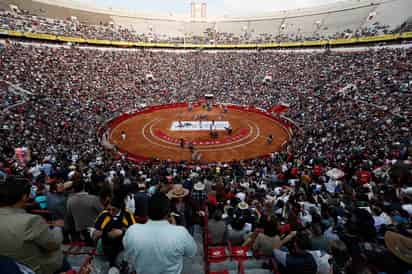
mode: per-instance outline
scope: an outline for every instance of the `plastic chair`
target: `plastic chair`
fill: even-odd
[[[231,259],[232,259],[238,263],[239,267],[239,273],[242,273],[244,270],[244,263],[247,259],[248,261],[248,253],[249,247],[245,246],[232,246],[230,242],[228,242],[228,243],[230,254]]]
[[[239,266],[239,273],[243,274],[264,273],[273,273],[273,267],[270,269],[266,269],[262,268],[263,265],[268,259],[271,260],[272,258],[253,253],[250,249],[250,246],[232,246],[229,242],[230,257],[234,260],[238,262]],[[273,265],[270,261],[271,266]]]
[[[227,250],[225,246],[221,246],[217,247],[209,247],[207,251],[206,268],[206,273],[208,274],[219,271],[230,271],[237,270],[238,266],[236,262],[230,260]]]

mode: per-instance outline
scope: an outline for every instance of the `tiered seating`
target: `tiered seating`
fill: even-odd
[[[320,14],[318,15],[306,16],[286,18],[284,24],[285,28],[285,32],[289,35],[289,39],[292,40],[296,39],[299,40],[309,40],[314,37],[316,32],[319,30],[326,15],[324,14]]]
[[[374,5],[365,7],[337,12],[334,12],[327,15],[324,20],[323,25],[321,32],[321,35],[326,38],[331,37],[341,37],[343,33],[349,32],[353,32],[360,28],[363,24],[371,12],[374,8]]]
[[[374,12],[375,14],[371,20],[366,20],[363,27],[369,27],[375,24],[379,23],[382,25],[387,25],[389,30],[394,30],[400,27],[411,15],[412,5],[412,1],[406,0],[395,0],[391,1],[387,1],[377,6]],[[382,34],[383,32],[377,33]]]
[[[10,90],[11,88],[7,83],[0,81],[0,110],[6,109],[17,104],[21,103],[24,99],[22,95],[17,93],[15,93]]]
[[[228,21],[226,22],[217,22],[215,28],[216,34],[215,39],[220,43],[235,43],[240,40],[240,36],[244,34],[248,27],[247,26],[247,22],[242,22],[245,24],[243,25],[232,21]]]
[[[150,22],[143,18],[134,18],[122,16],[113,16],[112,19],[114,24],[117,25],[122,26],[129,29],[134,31],[137,33],[147,33],[149,32],[149,28]]]
[[[191,34],[191,36],[204,36],[208,29],[211,30],[215,30],[215,23],[209,22],[197,22],[193,21],[195,22],[188,22],[184,23],[183,28],[184,26],[184,33],[189,34]]]
[[[10,5],[14,5],[22,9],[27,11],[31,14],[40,15],[46,17],[58,19],[66,19],[71,17],[69,16],[75,16],[81,22],[91,24],[108,24],[111,20],[110,15],[104,13],[87,11],[83,9],[77,9],[59,6],[57,2],[53,5],[31,0],[4,0],[1,7],[8,9]]]
[[[276,262],[271,258],[267,258],[258,254],[254,254],[250,249],[250,246],[233,246],[229,241],[220,243],[217,245],[211,245],[210,238],[208,231],[208,215],[207,212],[204,221],[203,241],[205,261],[205,274],[260,274],[277,273],[277,269]],[[266,267],[262,268],[264,264]]]
[[[261,42],[270,41],[274,41],[276,36],[278,36],[280,27],[281,27],[283,19],[272,19],[268,20],[266,19],[264,20],[258,20],[250,21],[250,29],[253,30],[251,34],[251,38],[256,41],[263,41]]]
[[[401,31],[410,14],[412,7],[412,2],[407,0],[372,1],[366,0],[348,0],[318,7],[268,13],[260,16],[238,17],[228,17],[209,22],[187,21],[180,17],[150,16],[122,11],[97,10],[93,13],[91,7],[74,6],[70,3],[58,2],[56,6],[33,1],[9,0],[1,3],[0,8],[10,10],[10,4],[18,6],[24,14],[5,15],[0,19],[1,28],[21,31],[79,37],[90,39],[155,42],[188,43],[208,43],[212,40],[216,43],[224,44],[233,43],[257,43],[262,42],[314,40],[377,35],[394,31]],[[71,16],[75,16],[79,22],[68,20]]]
[[[94,261],[94,257],[99,256],[96,251],[96,248],[92,246],[87,246],[85,242],[71,242],[63,246],[63,252],[72,268],[72,270],[66,273],[71,274],[86,274],[90,273],[90,269]],[[45,219],[50,226],[55,226],[63,227],[64,225],[63,220],[54,220],[50,211],[48,210],[37,209],[37,203],[30,203],[26,205],[28,212],[32,214],[39,215]]]
[[[182,36],[183,27],[181,21],[171,20],[152,20],[147,22],[151,25],[148,26],[151,27],[151,31],[157,36],[162,38],[163,40],[168,39],[168,37]]]

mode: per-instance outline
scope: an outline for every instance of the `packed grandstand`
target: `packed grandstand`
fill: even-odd
[[[268,13],[260,15],[199,20],[98,9],[65,1],[1,0],[0,8],[0,272],[5,274],[24,273],[138,273],[222,273],[354,273],[374,273],[403,274],[412,272],[412,47],[408,39],[412,37],[412,0],[350,0],[313,8]],[[283,149],[258,158],[225,162],[204,162],[200,159],[176,161],[154,159],[136,159],[118,149],[105,138],[112,118],[156,106],[201,101],[206,93],[213,97],[215,102],[262,110],[278,119],[288,120],[294,132]],[[268,49],[247,49],[208,50],[206,45],[270,45]],[[199,49],[181,49],[180,44],[198,45]],[[173,49],[151,49],[155,42]],[[351,44],[350,48],[333,46],[337,44]],[[282,112],[270,112],[282,105]],[[276,49],[295,45],[300,48]],[[362,42],[379,42],[365,46]]]
[[[90,7],[77,5],[71,1],[43,1],[1,1],[0,6],[3,10],[0,17],[1,30],[50,35],[53,37],[41,36],[47,39],[51,39],[55,36],[61,36],[71,38],[109,41],[147,42],[156,43],[219,45],[219,44],[252,44],[284,42],[319,41],[338,39],[356,39],[361,37],[378,36],[405,33],[411,30],[410,13],[412,9],[412,3],[407,0],[349,0],[313,8],[274,12],[269,12],[247,17],[232,17],[198,20],[169,16],[138,14],[126,11],[103,10]],[[380,38],[386,40],[395,37],[389,36]]]

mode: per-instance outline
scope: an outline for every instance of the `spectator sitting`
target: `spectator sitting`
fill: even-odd
[[[25,205],[29,199],[30,191],[30,185],[27,180],[13,177],[7,177],[7,181],[0,184],[0,217],[2,221],[0,224],[0,240],[2,244],[0,246],[0,253],[26,265],[37,273],[41,273],[50,274],[68,271],[70,267],[66,260],[65,261],[61,250],[62,234],[58,228],[51,229],[40,216],[26,213],[24,209]]]
[[[296,234],[296,232],[292,232],[288,238],[288,242],[287,244],[289,252],[286,252],[279,249],[274,249],[274,255],[276,260],[279,264],[279,269],[281,273],[300,274],[328,274],[330,269],[329,263],[328,262],[329,256],[325,255],[322,257],[319,252],[307,251],[310,247],[310,242],[309,238],[306,234],[302,233]]]
[[[323,235],[322,230],[320,224],[313,224],[312,227],[312,234],[313,234],[310,240],[311,244],[311,250],[318,250],[326,252],[329,250],[329,242],[327,238]]]
[[[265,256],[271,256],[273,252],[273,248],[282,246],[282,241],[279,235],[278,227],[278,223],[276,217],[272,216],[264,223],[264,228],[263,233],[258,233],[256,238],[253,244],[253,250]]]
[[[123,240],[126,255],[134,269],[138,273],[163,274],[178,274],[182,272],[183,266],[183,257],[191,257],[195,256],[197,249],[195,241],[185,228],[168,223],[169,214],[171,207],[171,202],[165,194],[161,193],[156,193],[150,198],[148,210],[149,221],[145,224],[136,224],[132,226],[127,230]],[[147,236],[152,234],[153,237]]]
[[[332,262],[333,269],[333,273],[338,274],[345,273],[345,267],[349,259],[349,254],[346,246],[345,243],[339,240],[334,240],[330,242],[330,255],[331,253],[333,259]]]
[[[235,214],[231,223],[227,225],[227,232],[226,230],[227,240],[229,241],[234,245],[241,245],[243,244],[248,233],[251,232],[251,225],[246,223],[246,221],[244,217],[243,216],[239,216]]]
[[[97,218],[95,226],[95,230],[102,231],[102,244],[104,253],[108,258],[110,263],[110,267],[115,267],[116,259],[121,251],[123,250],[122,241],[123,236],[128,227],[136,223],[133,215],[129,211],[125,210],[125,206],[123,201],[120,196],[115,196],[111,201],[111,202],[107,209],[102,212]]]

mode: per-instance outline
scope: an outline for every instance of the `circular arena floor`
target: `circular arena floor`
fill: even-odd
[[[151,107],[141,111],[130,114],[125,114],[116,118],[109,123],[108,139],[110,143],[116,145],[120,152],[125,152],[133,159],[140,160],[150,158],[177,161],[183,160],[192,161],[192,156],[187,143],[192,142],[196,151],[201,154],[199,162],[226,162],[234,160],[250,159],[268,155],[269,153],[281,150],[283,145],[291,138],[291,130],[289,125],[260,110],[236,106],[229,106],[226,114],[220,107],[215,107],[210,111],[196,105],[190,112],[185,104],[173,104],[161,106]],[[213,120],[220,123],[229,123],[233,130],[231,134],[224,130],[218,130],[218,138],[211,138],[207,121]],[[196,129],[187,129],[183,130],[176,126],[181,121],[189,121],[198,125]],[[271,133],[273,137],[272,145],[267,143],[267,138]],[[203,116],[202,123],[204,129],[199,129],[199,116]],[[184,139],[186,143],[184,148],[180,148],[180,138]],[[126,139],[122,139],[122,131],[126,134]]]

